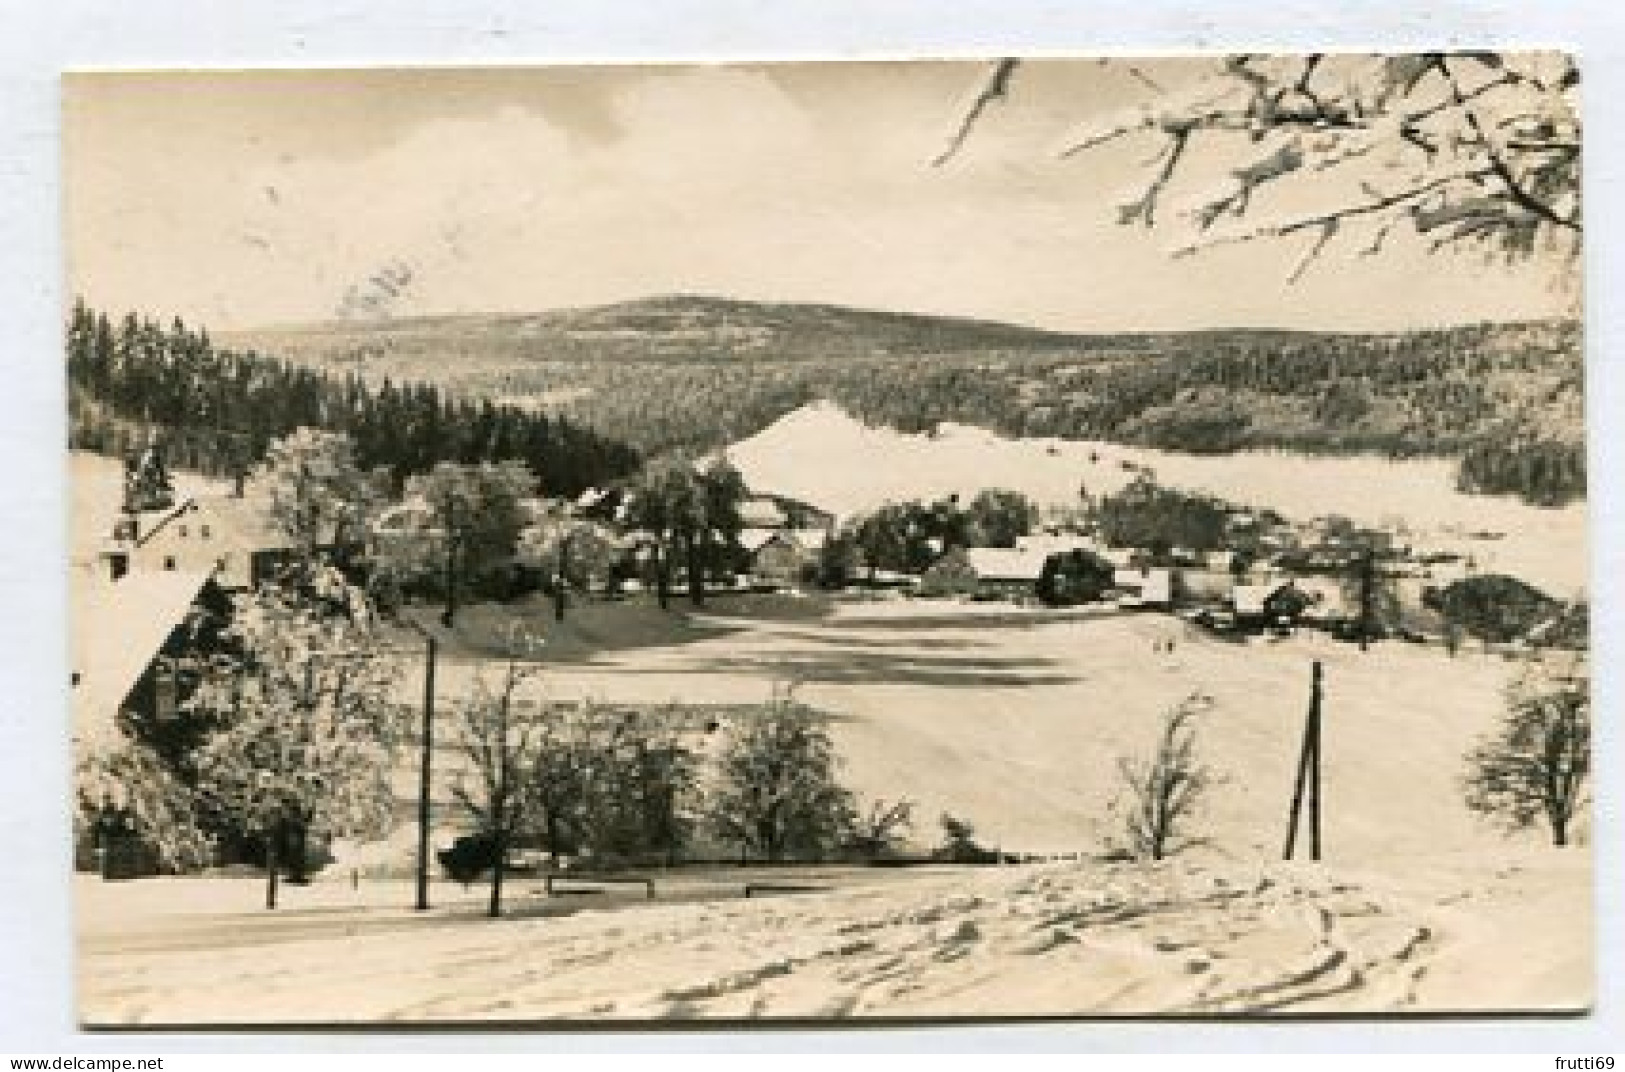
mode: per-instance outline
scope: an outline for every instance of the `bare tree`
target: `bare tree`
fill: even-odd
[[[492,848],[492,875],[488,913],[492,917],[500,916],[503,881],[508,851],[514,837],[528,822],[526,779],[536,764],[543,736],[538,705],[533,701],[515,696],[520,684],[534,675],[533,669],[519,665],[517,653],[523,642],[515,637],[509,643],[516,653],[506,663],[500,683],[493,689],[479,676],[460,709],[460,746],[469,761],[469,768],[452,792],[477,823]]]
[[[852,820],[853,830],[848,834],[847,845],[852,853],[862,859],[875,859],[885,857],[895,852],[912,827],[914,803],[904,798],[891,803],[881,797],[871,801],[867,812],[855,813]]]
[[[1209,768],[1197,759],[1195,731],[1191,721],[1211,707],[1211,699],[1200,693],[1192,693],[1166,714],[1154,752],[1149,760],[1120,759],[1118,764],[1125,790],[1115,806],[1120,811],[1128,850],[1136,857],[1157,860],[1205,841],[1188,835],[1187,829],[1214,777]]]
[[[1509,689],[1506,715],[1498,729],[1468,754],[1464,786],[1468,808],[1485,815],[1499,818],[1515,829],[1527,828],[1543,817],[1549,827],[1554,846],[1568,845],[1570,825],[1585,796],[1585,786],[1590,770],[1590,683],[1578,658],[1560,664],[1534,663]]]
[[[1135,108],[1083,124],[1064,139],[1058,155],[1071,158],[1122,141],[1150,142],[1155,147],[1142,184],[1118,209],[1118,223],[1161,225],[1164,203],[1177,189],[1190,199],[1175,216],[1191,228],[1179,254],[1221,244],[1303,235],[1306,241],[1295,279],[1335,240],[1358,235],[1362,254],[1377,254],[1395,231],[1411,231],[1438,248],[1474,246],[1515,260],[1549,249],[1576,258],[1581,228],[1579,72],[1572,58],[1558,53],[1429,52],[1397,55],[1324,54],[1227,56],[1201,76],[1166,87],[1133,63],[1107,60],[1146,89],[1146,98]],[[937,165],[949,163],[999,101],[1017,92],[1019,61],[999,61],[959,120]]]

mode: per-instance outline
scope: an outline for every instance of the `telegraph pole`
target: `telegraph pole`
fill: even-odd
[[[1360,559],[1360,614],[1359,643],[1361,652],[1366,652],[1373,632],[1375,604],[1375,573],[1374,552],[1367,546]]]
[[[1294,855],[1300,815],[1306,794],[1309,802],[1310,847],[1311,859],[1321,860],[1320,753],[1320,735],[1322,688],[1322,664],[1317,660],[1312,665],[1311,697],[1289,815],[1289,821],[1283,859],[1291,860]]]
[[[429,909],[428,893],[429,871],[431,793],[435,675],[437,651],[437,641],[425,631],[426,648],[418,809],[418,839],[416,869],[416,892],[415,909],[420,911]]]

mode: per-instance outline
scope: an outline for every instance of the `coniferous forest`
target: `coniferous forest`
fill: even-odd
[[[237,476],[255,463],[273,440],[306,425],[349,434],[363,468],[387,467],[398,484],[442,461],[474,462],[515,458],[527,462],[548,494],[574,495],[588,487],[631,474],[641,462],[635,449],[556,416],[454,395],[437,385],[418,382],[368,384],[354,373],[340,376],[255,353],[216,348],[206,330],[190,328],[177,318],[168,326],[129,313],[117,322],[78,301],[71,314],[66,335],[71,447],[119,456],[152,436],[163,442],[172,464],[218,476]]]

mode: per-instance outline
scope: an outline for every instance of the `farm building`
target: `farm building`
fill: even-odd
[[[1136,568],[1119,568],[1113,574],[1113,586],[1123,593],[1119,600],[1119,606],[1135,609],[1167,610],[1171,608],[1173,597],[1173,572],[1163,568],[1140,567]]]
[[[783,585],[800,583],[805,573],[816,561],[818,553],[828,539],[828,531],[821,529],[775,529],[752,528],[741,531],[738,537],[739,546],[746,553],[750,575],[762,581]]]
[[[175,570],[137,570],[114,580],[85,568],[75,579],[70,646],[70,695],[72,738],[77,760],[118,750],[124,740],[123,720],[128,717],[150,725],[175,715],[182,695],[181,676],[198,651],[197,640],[219,626],[229,613],[228,595],[206,573]],[[100,871],[106,878],[130,878],[158,873],[160,861],[150,846],[132,832],[124,802],[103,796],[94,822],[76,814],[73,849],[76,869]]]
[[[982,596],[1034,596],[1048,553],[1002,548],[955,548],[945,553],[922,577],[921,591],[933,594],[960,594]]]

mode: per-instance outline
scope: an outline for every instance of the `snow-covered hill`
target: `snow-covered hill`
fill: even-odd
[[[1512,573],[1562,598],[1587,588],[1586,511],[1583,501],[1558,510],[1533,507],[1511,498],[1467,495],[1454,490],[1454,462],[1442,459],[1393,460],[1374,456],[1312,456],[1279,452],[1249,452],[1219,456],[1182,454],[1094,441],[1006,438],[980,428],[945,423],[935,434],[909,434],[864,425],[829,402],[808,404],[727,450],[752,487],[802,498],[844,516],[865,512],[886,501],[972,494],[984,487],[1014,488],[1045,504],[1075,504],[1081,486],[1094,496],[1116,491],[1148,467],[1162,484],[1208,493],[1240,504],[1272,508],[1295,520],[1339,513],[1367,525],[1410,529],[1418,546],[1470,553],[1484,570]],[[1468,533],[1504,533],[1496,540],[1472,540]]]

